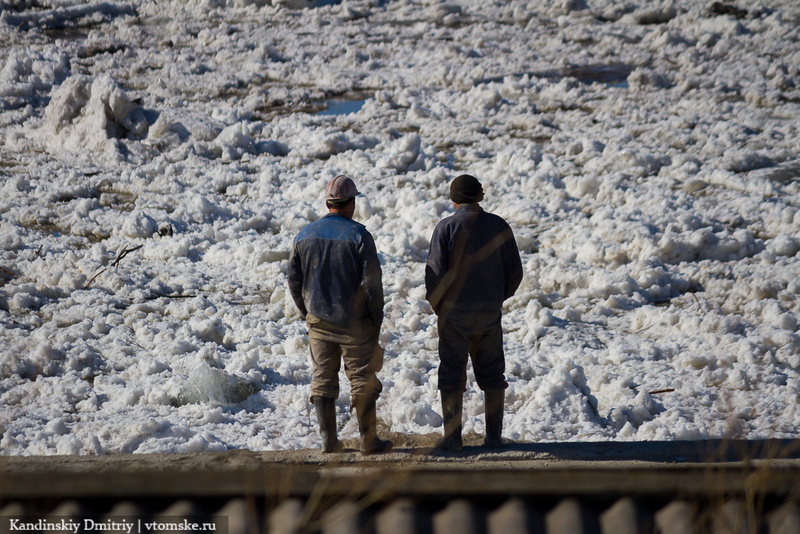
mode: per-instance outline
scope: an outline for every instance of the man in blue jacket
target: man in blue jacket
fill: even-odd
[[[382,274],[373,237],[364,226],[352,220],[355,210],[355,197],[360,195],[352,179],[341,174],[326,184],[326,205],[329,211],[325,216],[303,228],[295,238],[289,260],[288,283],[292,297],[308,326],[312,369],[311,396],[319,422],[324,452],[342,451],[342,446],[337,437],[335,401],[339,394],[338,375],[342,359],[351,385],[351,398],[357,414],[363,454],[391,449],[392,444],[376,437],[376,401],[383,387],[376,375],[383,363],[383,350],[377,342],[383,318],[384,296],[382,286]]]
[[[432,236],[425,274],[426,296],[438,318],[440,364],[438,374],[444,424],[444,436],[438,448],[455,452],[462,451],[461,429],[463,393],[466,389],[467,358],[471,357],[476,380],[485,395],[486,436],[484,444],[492,449],[502,446],[502,431],[505,389],[507,385],[504,374],[505,366],[501,320],[501,305],[514,294],[522,279],[521,259],[511,228],[501,217],[484,211],[479,204],[484,196],[482,184],[472,175],[460,175],[450,185],[450,197],[454,204],[455,213],[439,222]]]

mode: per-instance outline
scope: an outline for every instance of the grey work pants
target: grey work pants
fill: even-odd
[[[466,391],[466,372],[468,359],[471,358],[477,383],[482,390],[505,389],[507,385],[504,374],[505,366],[501,320],[501,310],[487,312],[465,311],[450,311],[438,318],[439,348],[440,363],[438,371],[439,389],[443,391]]]
[[[383,364],[383,350],[378,343],[379,328],[367,324],[352,328],[341,328],[326,322],[308,313],[307,320],[309,332],[309,342],[312,364],[311,396],[337,398],[339,394],[339,385],[338,374],[343,360],[345,372],[351,387],[351,398],[366,397],[377,398],[383,388],[377,376]]]

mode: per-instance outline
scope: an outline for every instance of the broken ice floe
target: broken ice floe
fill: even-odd
[[[37,11],[31,10],[18,13],[13,13],[8,10],[2,11],[0,21],[12,27],[22,30],[28,30],[35,28],[50,30],[63,29],[78,26],[88,26],[108,21],[121,16],[133,16],[137,13],[131,4],[125,3],[97,2]]]
[[[140,139],[146,136],[149,125],[145,112],[132,98],[128,96],[111,76],[103,75],[95,79],[82,75],[74,75],[65,81],[55,92],[45,114],[47,124],[52,135],[67,149],[80,150],[87,147],[96,148],[106,147],[110,141],[115,148],[115,140],[127,138]]]
[[[257,390],[255,385],[233,376],[220,369],[213,368],[204,362],[193,369],[173,404],[180,406],[188,404],[200,404],[205,403],[219,405],[233,405],[244,401]]]

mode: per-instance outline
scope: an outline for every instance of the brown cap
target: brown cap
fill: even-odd
[[[344,175],[338,175],[327,183],[325,191],[326,193],[326,200],[334,201],[341,200],[345,200],[356,196],[361,195],[352,179]]]

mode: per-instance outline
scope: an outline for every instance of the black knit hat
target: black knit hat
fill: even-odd
[[[480,202],[484,197],[483,189],[480,182],[474,177],[470,175],[464,174],[455,178],[450,185],[450,197],[452,201],[458,204],[468,204]]]

